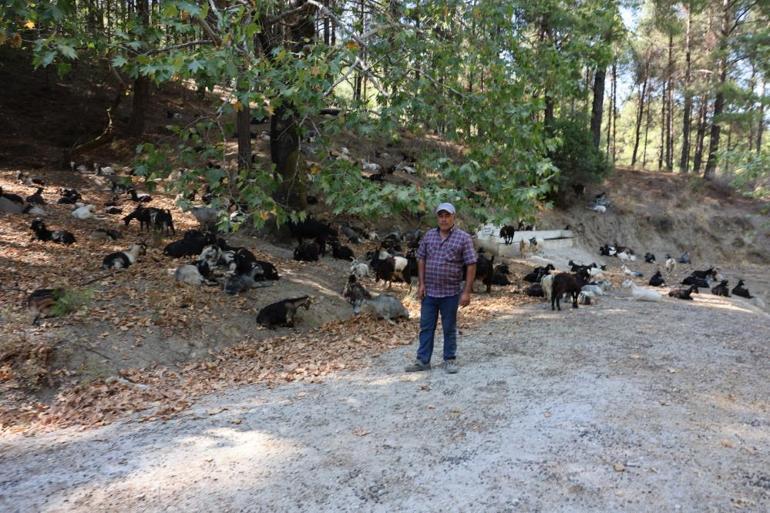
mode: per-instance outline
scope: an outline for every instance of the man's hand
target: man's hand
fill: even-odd
[[[421,283],[418,287],[418,299],[422,300],[423,299],[424,299],[426,293],[425,286],[422,284]]]
[[[466,291],[463,291],[460,298],[460,305],[461,307],[465,307],[469,305],[470,303],[471,295],[470,297],[470,292]]]

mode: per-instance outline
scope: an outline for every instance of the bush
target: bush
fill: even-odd
[[[561,205],[566,204],[568,198],[576,196],[573,190],[573,185],[581,184],[585,186],[591,183],[599,182],[609,174],[611,168],[603,152],[595,148],[587,119],[583,116],[578,116],[571,118],[564,118],[557,121],[555,127],[558,143],[557,147],[550,156],[553,163],[560,171],[550,199]]]

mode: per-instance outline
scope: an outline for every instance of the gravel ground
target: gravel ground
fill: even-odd
[[[713,512],[770,510],[770,316],[744,301],[702,294],[693,302],[638,303],[622,297],[608,297],[595,306],[552,312],[542,304],[522,308],[460,336],[460,374],[449,376],[438,367],[427,373],[407,374],[400,372],[413,356],[414,346],[387,352],[363,370],[338,374],[321,384],[294,383],[272,389],[248,386],[209,396],[172,421],[143,423],[128,421],[89,431],[64,430],[30,437],[10,434],[0,441],[0,512],[58,511],[266,511],[515,511],[519,512],[650,511]]]

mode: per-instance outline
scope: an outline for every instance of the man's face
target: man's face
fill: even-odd
[[[441,209],[437,215],[439,227],[444,230],[447,230],[453,226],[455,215]]]

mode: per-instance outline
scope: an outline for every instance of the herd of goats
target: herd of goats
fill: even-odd
[[[386,293],[374,295],[363,286],[362,279],[369,277],[386,283],[403,282],[410,288],[418,273],[416,253],[423,232],[418,229],[404,233],[397,230],[382,237],[349,224],[339,224],[339,232],[329,224],[312,218],[287,224],[297,242],[293,255],[296,261],[314,262],[327,255],[350,262],[350,273],[341,295],[351,303],[354,312],[371,311],[379,318],[391,322],[399,318],[408,318],[408,311],[396,297]],[[195,286],[221,286],[225,293],[233,295],[255,288],[267,286],[281,277],[273,263],[260,260],[247,248],[232,246],[216,232],[221,211],[208,206],[199,206],[188,209],[200,224],[199,229],[190,230],[164,248],[164,255],[171,258],[192,258],[170,271],[177,282]],[[564,297],[571,299],[573,307],[594,302],[610,288],[610,282],[602,276],[607,266],[577,264],[570,261],[570,272],[557,272],[552,264],[537,268],[522,279],[533,284],[524,290],[528,296],[545,297],[553,309],[561,310],[560,300]],[[171,210],[146,206],[153,198],[118,180],[113,180],[114,170],[97,166],[94,172],[110,178],[113,197],[103,208],[104,215],[119,215],[123,213],[120,196],[124,194],[134,206],[133,210],[122,218],[125,227],[137,220],[140,232],[155,231],[168,236],[176,234]],[[74,234],[65,230],[51,230],[42,219],[46,202],[42,195],[45,184],[40,178],[31,178],[19,172],[17,176],[19,183],[36,188],[36,192],[24,198],[0,189],[0,213],[34,215],[30,228],[37,240],[67,245],[77,243]],[[669,292],[669,296],[687,300],[701,288],[710,288],[715,295],[751,297],[742,280],[730,291],[726,280],[716,268],[695,271]],[[257,322],[265,327],[294,326],[297,310],[303,307],[307,310],[314,300],[309,295],[281,300],[266,306],[258,312]],[[478,257],[476,277],[490,293],[492,285],[510,285],[508,265],[494,262],[494,256],[488,257],[481,248]],[[64,288],[37,289],[28,296],[26,305],[34,315],[34,323],[53,314],[57,304],[67,292]],[[145,243],[134,243],[128,249],[104,255],[101,267],[106,270],[125,269],[134,264],[146,251]],[[72,206],[71,215],[79,220],[97,217],[96,206],[84,203],[80,192],[71,188],[60,188],[58,203]],[[641,273],[629,269],[625,263],[636,261],[636,256],[630,248],[606,244],[598,250],[601,256],[616,257],[622,261],[621,270],[632,279],[642,277]],[[623,283],[636,300],[658,301],[663,298],[657,291],[637,286],[630,278]],[[357,244],[365,240],[378,242],[379,248],[356,260],[354,250],[340,242],[340,231],[350,243]],[[89,238],[114,241],[122,237],[121,231],[99,227],[90,233]],[[510,244],[516,231],[533,229],[520,223],[518,227],[503,226],[498,234],[505,244]],[[659,268],[649,281],[651,287],[665,286],[665,279]],[[677,260],[666,254],[665,267],[668,276],[675,269]],[[655,264],[655,256],[647,252],[644,261]],[[678,259],[679,263],[691,263],[686,252]]]

